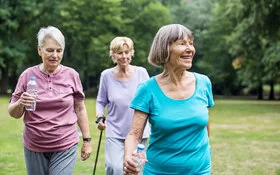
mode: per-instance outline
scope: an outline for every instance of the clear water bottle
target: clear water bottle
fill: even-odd
[[[137,147],[135,159],[137,164],[137,169],[138,167],[139,171],[138,175],[143,175],[144,166],[146,162],[145,146],[146,145],[140,144],[138,144]]]
[[[27,92],[33,96],[34,96],[34,102],[32,106],[26,107],[25,108],[26,110],[31,111],[35,111],[36,107],[36,103],[37,91],[38,89],[35,77],[30,77],[30,79],[28,83],[27,84]]]

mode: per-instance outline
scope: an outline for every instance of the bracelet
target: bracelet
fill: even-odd
[[[90,142],[91,140],[91,138],[83,138],[83,141],[86,142]]]

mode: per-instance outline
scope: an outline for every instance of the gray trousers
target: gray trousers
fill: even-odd
[[[68,150],[60,152],[45,152],[47,153],[35,152],[31,151],[24,147],[24,151],[26,167],[28,175],[72,175],[75,167],[77,156],[78,146],[76,143],[75,145],[68,149]]]
[[[109,138],[111,137],[107,138],[106,137],[105,150],[105,167],[106,175],[123,175],[123,166],[124,148],[124,143],[125,139]],[[142,140],[142,144],[146,145],[147,140],[146,138]]]

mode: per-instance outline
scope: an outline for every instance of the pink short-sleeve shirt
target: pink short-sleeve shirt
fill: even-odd
[[[83,88],[78,73],[74,69],[61,65],[59,72],[52,74],[48,74],[40,71],[38,64],[25,70],[19,77],[16,88],[12,95],[11,104],[17,101],[22,93],[26,91],[26,86],[31,76],[35,77],[38,85],[38,94],[36,102],[37,102],[35,111],[25,111],[23,120],[25,125],[24,127],[23,142],[25,147],[30,150],[36,152],[57,152],[66,150],[75,144],[78,143],[79,139],[77,132],[77,116],[74,110],[74,101],[83,101],[85,97],[83,92]]]

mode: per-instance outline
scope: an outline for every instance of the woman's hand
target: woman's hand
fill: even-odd
[[[92,151],[91,142],[90,142],[86,141],[88,142],[83,142],[83,144],[81,150],[81,157],[82,161],[83,161],[89,158],[91,154]]]
[[[97,115],[97,118],[96,123],[98,124],[97,128],[102,131],[106,128],[106,120],[104,116],[105,115]]]
[[[99,130],[104,130],[106,127],[106,121],[103,123],[101,120],[98,124],[98,126],[97,126]]]
[[[36,98],[36,96],[34,96],[26,92],[25,92],[20,96],[19,103],[20,105],[24,107],[28,107],[32,106]]]
[[[124,175],[138,175],[139,171],[137,168],[137,164],[135,162],[135,157],[134,159],[133,155],[129,156],[125,156],[123,164],[123,169]]]

